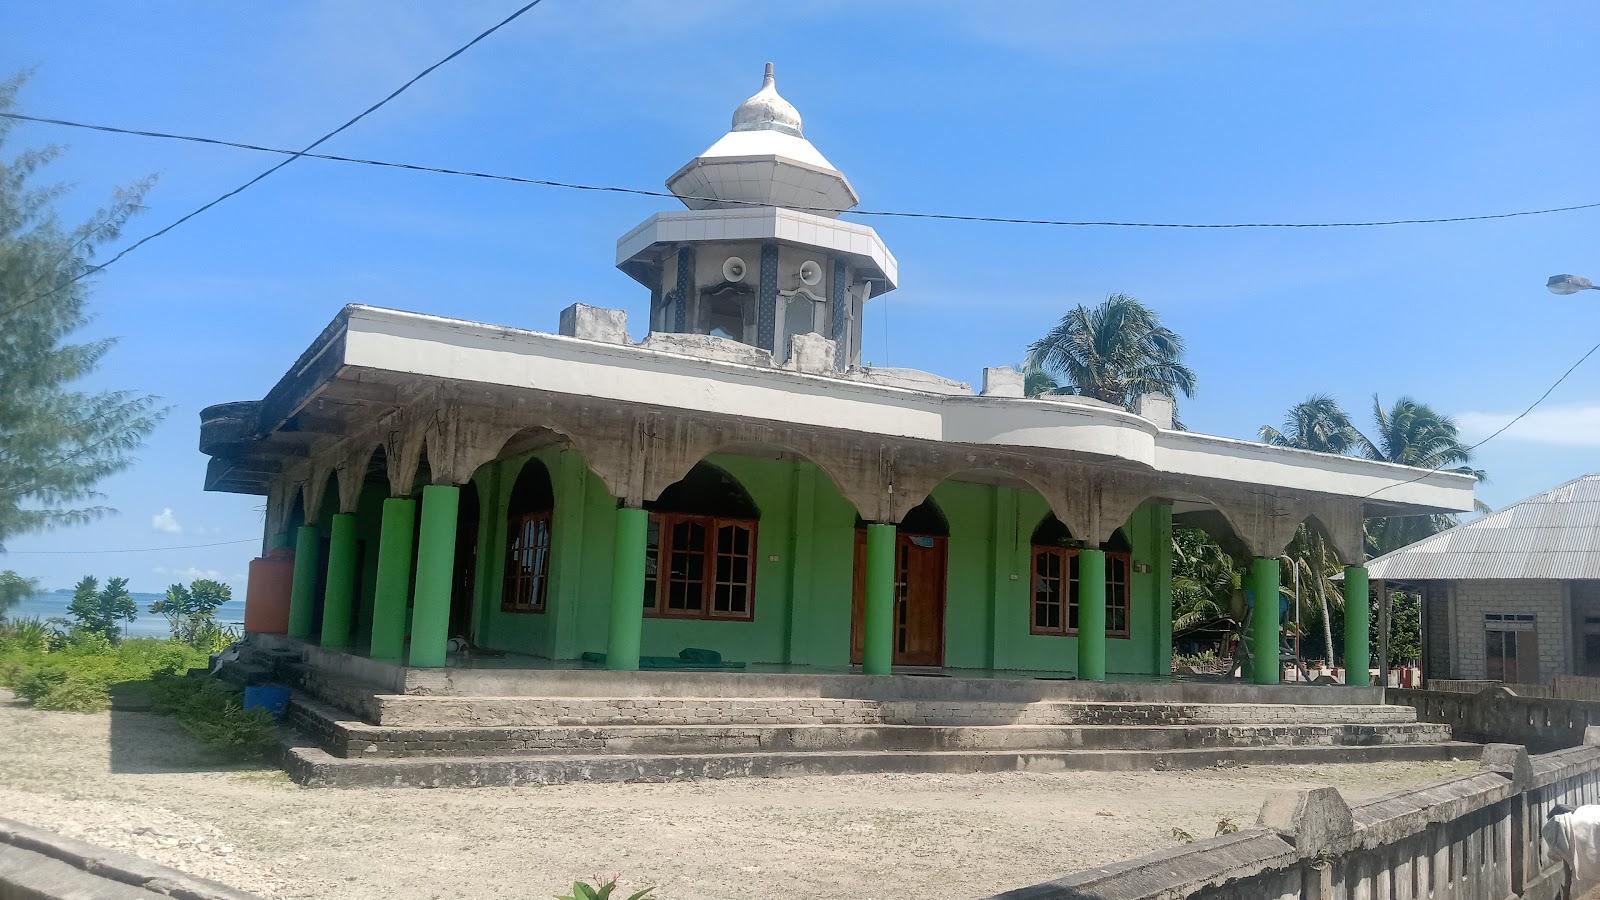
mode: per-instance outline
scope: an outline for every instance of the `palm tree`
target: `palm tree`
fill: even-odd
[[[1334,398],[1326,394],[1313,394],[1303,401],[1292,406],[1284,419],[1282,431],[1269,425],[1259,428],[1260,439],[1267,444],[1338,454],[1348,454],[1362,438],[1347,414]]]
[[[1172,533],[1173,551],[1172,591],[1174,616],[1173,628],[1179,630],[1233,614],[1232,599],[1241,582],[1238,566],[1224,549],[1198,528],[1175,526]]]
[[[1263,425],[1258,432],[1262,441],[1274,445],[1343,455],[1350,453],[1365,440],[1337,401],[1327,394],[1315,394],[1289,408],[1281,429]],[[1334,658],[1329,595],[1339,598],[1340,592],[1330,579],[1337,570],[1322,533],[1302,523],[1285,554],[1303,576],[1302,584],[1316,587],[1323,628],[1325,656],[1331,666]]]
[[[1376,441],[1357,432],[1356,451],[1370,459],[1429,469],[1445,469],[1473,475],[1480,481],[1486,480],[1485,472],[1467,465],[1472,459],[1471,448],[1460,441],[1457,427],[1452,419],[1409,397],[1400,397],[1391,408],[1385,408],[1378,396],[1373,396],[1373,407]],[[1380,555],[1410,544],[1457,524],[1459,520],[1454,515],[1438,514],[1369,520],[1366,540],[1369,554]]]
[[[1386,410],[1377,396],[1372,399],[1376,441],[1357,429],[1337,401],[1325,394],[1315,394],[1290,408],[1281,429],[1263,425],[1259,430],[1260,439],[1268,444],[1339,454],[1358,454],[1371,459],[1430,469],[1451,467],[1484,480],[1484,472],[1465,466],[1471,459],[1471,449],[1460,442],[1453,420],[1406,396]],[[1339,568],[1322,534],[1303,523],[1285,553],[1318,592],[1328,659],[1333,659],[1329,595],[1339,604],[1343,594],[1331,580]],[[1365,541],[1369,555],[1378,555],[1414,542],[1456,524],[1456,518],[1447,514],[1371,519],[1366,522]]]
[[[1114,293],[1096,307],[1077,306],[1031,346],[1024,368],[1031,397],[1055,392],[1085,396],[1133,410],[1142,394],[1159,393],[1172,397],[1194,395],[1195,375],[1182,361],[1184,342],[1180,336],[1162,325],[1158,315],[1134,297]]]

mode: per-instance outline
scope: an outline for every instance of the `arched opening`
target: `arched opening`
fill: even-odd
[[[1032,533],[1032,607],[1030,619],[1030,633],[1048,635],[1076,635],[1078,627],[1081,541],[1077,541],[1054,514],[1047,514]],[[1099,547],[1105,554],[1106,633],[1108,638],[1126,638],[1130,636],[1131,610],[1130,577],[1132,562],[1131,546],[1123,531],[1119,529]]]
[[[318,555],[315,569],[317,576],[310,634],[315,637],[322,633],[328,583],[328,562],[330,557],[332,517],[339,513],[339,487],[336,474],[330,471],[325,480],[315,521],[318,534]]]
[[[522,467],[511,490],[507,511],[507,530],[506,561],[501,606],[503,611],[517,613],[542,613],[546,610],[551,556],[554,491],[548,468],[537,459],[530,459]]]
[[[376,446],[366,463],[357,508],[356,570],[358,574],[352,636],[353,643],[359,645],[369,642],[373,625],[383,504],[390,492],[386,450],[381,444]]]
[[[755,557],[759,510],[739,482],[720,468],[702,461],[680,480],[664,490],[657,500],[644,504],[648,512],[644,606],[646,616],[750,620],[754,615]]]
[[[298,529],[307,523],[303,489],[296,488],[287,513],[284,519],[283,529],[291,546],[293,546]]]
[[[476,484],[469,480],[459,488],[449,624],[449,637],[462,639],[470,646],[473,642],[473,611],[476,582],[478,540],[480,519],[480,502]]]
[[[896,530],[895,563],[895,602],[892,664],[942,666],[944,655],[944,628],[949,527],[946,517],[936,502],[929,496],[905,515]],[[852,622],[851,660],[860,664],[864,654],[864,628],[866,561],[866,523],[858,518]]]

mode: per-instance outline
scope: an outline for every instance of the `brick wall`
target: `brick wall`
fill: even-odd
[[[1534,614],[1539,654],[1539,669],[1536,680],[1545,681],[1557,674],[1567,673],[1569,633],[1562,582],[1525,580],[1456,581],[1452,590],[1457,632],[1451,655],[1455,666],[1454,677],[1465,679],[1480,679],[1486,677],[1484,615],[1488,613]]]

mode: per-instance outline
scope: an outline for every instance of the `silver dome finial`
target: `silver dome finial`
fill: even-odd
[[[778,94],[775,85],[774,64],[768,61],[765,66],[763,84],[760,90],[737,107],[733,116],[732,131],[771,130],[803,138],[801,117],[795,107]]]

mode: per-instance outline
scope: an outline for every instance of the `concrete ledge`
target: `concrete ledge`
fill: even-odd
[[[338,758],[317,747],[299,746],[286,750],[285,768],[295,782],[316,787],[463,787],[594,782],[655,782],[742,777],[787,777],[841,774],[1126,771],[1191,769],[1222,765],[1314,764],[1459,759],[1472,757],[1479,749],[1476,745],[1434,743],[1355,747],[1285,747],[1213,748],[1166,751],[1118,750],[1008,751],[877,751],[775,752],[667,755],[623,755],[476,756],[351,759]]]
[[[1296,849],[1271,829],[1258,827],[1243,830],[1102,867],[1085,870],[1054,881],[1019,888],[995,895],[995,900],[1141,900],[1145,898],[1183,898],[1223,884],[1293,865],[1297,858]]]
[[[59,897],[112,898],[169,897],[184,900],[258,900],[258,896],[147,861],[132,855],[104,848],[10,820],[0,819],[0,897]]]

